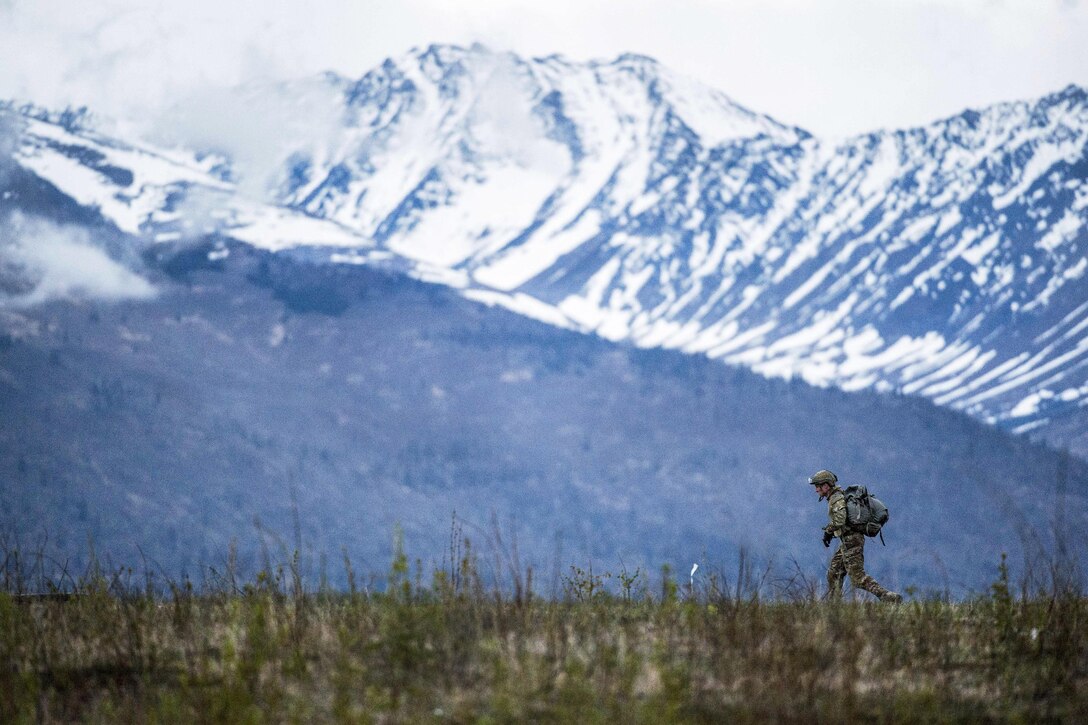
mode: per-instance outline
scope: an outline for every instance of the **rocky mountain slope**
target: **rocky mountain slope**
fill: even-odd
[[[622,56],[611,62],[573,63],[559,56],[525,59],[476,47],[433,46],[387,62],[356,81],[328,75],[293,84],[244,90],[261,107],[326,93],[329,123],[278,138],[266,151],[273,162],[258,199],[238,182],[243,170],[223,148],[170,151],[107,135],[89,117],[53,115],[11,107],[4,111],[13,163],[146,245],[216,234],[274,250],[305,248],[315,260],[383,265],[451,285],[470,298],[504,306],[554,324],[641,346],[673,348],[820,385],[909,393],[1088,455],[1088,145],[1088,93],[1074,86],[1036,101],[999,104],[914,128],[828,142],[760,115],[641,56]]]

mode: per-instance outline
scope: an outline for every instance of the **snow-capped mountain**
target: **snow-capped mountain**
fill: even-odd
[[[1046,434],[1056,416],[1085,415],[1088,395],[1088,93],[1075,85],[1035,102],[1005,103],[903,131],[881,131],[832,143],[745,109],[721,93],[671,72],[646,57],[625,55],[610,62],[573,63],[560,57],[525,59],[480,48],[433,46],[386,62],[355,82],[328,74],[304,83],[332,93],[334,121],[312,136],[288,134],[267,149],[275,170],[263,199],[239,192],[237,169],[222,148],[170,151],[96,131],[93,118],[60,118],[10,106],[2,115],[19,126],[12,155],[19,167],[100,214],[134,239],[150,243],[217,232],[267,249],[310,248],[333,261],[387,264],[458,287],[469,297],[612,339],[700,353],[773,376],[797,376],[815,384],[913,393],[1017,430]],[[253,98],[291,100],[304,86],[246,89]]]

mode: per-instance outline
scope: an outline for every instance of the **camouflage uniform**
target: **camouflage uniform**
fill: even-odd
[[[841,488],[833,486],[828,498],[830,523],[823,530],[840,539],[841,543],[839,548],[833,556],[827,573],[828,597],[835,599],[841,598],[844,576],[849,575],[854,586],[869,592],[883,599],[889,592],[864,571],[864,554],[865,534],[851,531],[847,525],[847,514],[845,494]]]

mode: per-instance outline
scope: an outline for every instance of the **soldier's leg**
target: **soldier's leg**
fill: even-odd
[[[889,592],[864,571],[864,535],[859,533],[845,535],[840,550],[843,554],[843,561],[847,572],[854,586],[869,592],[882,599]]]
[[[843,547],[842,544],[832,558],[827,573],[827,580],[828,588],[826,597],[829,599],[840,599],[842,595],[843,580],[846,574],[846,568],[843,555]]]

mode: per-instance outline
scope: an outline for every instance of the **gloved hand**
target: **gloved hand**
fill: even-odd
[[[831,542],[834,538],[833,534],[829,531],[825,531],[823,535],[823,543],[825,548],[829,548]]]

